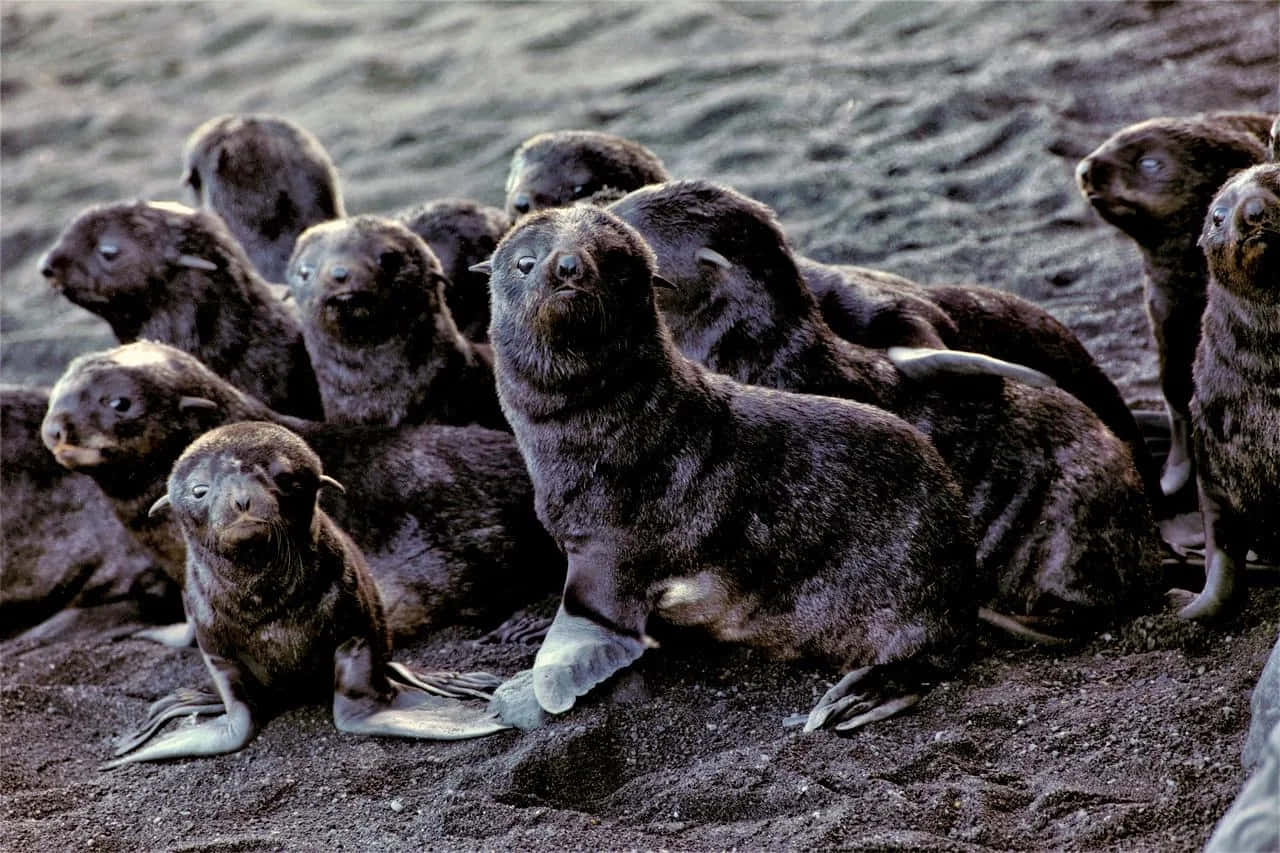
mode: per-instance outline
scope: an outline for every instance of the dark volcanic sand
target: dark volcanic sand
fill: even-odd
[[[73,354],[113,343],[107,326],[44,288],[35,259],[84,205],[133,197],[176,198],[183,137],[205,118],[227,111],[281,112],[317,133],[340,167],[351,212],[387,211],[448,194],[501,204],[507,157],[524,136],[559,127],[598,128],[637,138],[657,151],[675,175],[720,179],[775,206],[799,249],[819,258],[875,265],[928,282],[980,281],[1042,302],[1081,336],[1136,407],[1157,408],[1154,353],[1142,311],[1138,252],[1088,210],[1072,184],[1074,162],[1120,126],[1151,116],[1219,109],[1278,110],[1280,15],[1274,3],[1130,4],[553,5],[157,6],[4,2],[1,46],[2,380],[50,383]],[[1280,589],[1264,586],[1238,621],[1213,630],[1148,616],[1065,653],[1002,646],[930,693],[916,711],[847,739],[782,732],[780,719],[808,707],[838,673],[772,665],[738,649],[668,648],[649,654],[621,684],[540,731],[449,745],[338,736],[323,707],[284,713],[239,755],[98,773],[114,736],[139,720],[151,698],[205,676],[195,654],[103,635],[119,612],[103,610],[65,640],[0,643],[0,847],[18,850],[532,847],[1183,850],[1199,847],[1243,780],[1239,759],[1251,689],[1276,638]],[[408,663],[513,672],[529,662],[533,650],[472,646],[481,629],[455,629],[399,654]]]

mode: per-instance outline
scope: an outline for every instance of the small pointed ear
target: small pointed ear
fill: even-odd
[[[469,267],[469,271],[491,277],[493,269],[492,264],[492,259],[491,259],[475,264]]]
[[[148,511],[148,517],[154,517],[163,510],[171,506],[170,496],[167,492],[154,502]]]
[[[214,263],[203,258],[197,256],[186,254],[179,254],[174,262],[179,266],[207,271],[214,271],[218,270],[218,266]]]
[[[218,404],[211,400],[202,397],[186,396],[181,396],[179,403],[179,411],[186,411],[192,409],[199,409],[216,410],[219,408]]]
[[[652,286],[656,288],[669,290],[673,291],[677,289],[675,285],[667,279],[656,274],[652,276]]]
[[[322,485],[327,485],[336,489],[339,493],[346,494],[346,489],[339,481],[328,475],[322,475],[320,481]]]
[[[712,264],[727,270],[732,269],[732,264],[723,255],[708,247],[702,247],[695,252],[695,257],[698,261]]]

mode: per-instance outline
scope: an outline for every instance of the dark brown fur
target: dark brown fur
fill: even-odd
[[[796,261],[808,287],[815,293],[821,315],[833,331],[851,343],[877,349],[899,346],[944,348],[977,352],[1039,370],[1092,409],[1116,436],[1128,445],[1152,500],[1159,498],[1159,472],[1149,454],[1136,421],[1122,394],[1072,331],[1040,307],[1012,293],[975,285],[924,285],[881,271],[849,265],[828,265],[797,256]]]
[[[1149,507],[1129,452],[1082,403],[1056,389],[1038,389],[990,377],[945,377],[919,384],[903,379],[883,353],[839,339],[825,324],[770,209],[728,189],[704,182],[674,182],[634,192],[610,208],[637,228],[657,253],[660,272],[675,288],[659,292],[658,303],[683,353],[740,381],[792,391],[841,397],[881,406],[917,426],[938,448],[967,496],[977,541],[981,593],[996,609],[1022,617],[1053,619],[1072,632],[1083,632],[1145,601],[1153,586],[1157,555]],[[729,271],[696,257],[707,246],[731,262]]]
[[[129,597],[150,575],[152,562],[122,526],[92,479],[59,466],[40,441],[40,425],[48,406],[49,394],[45,389],[0,387],[0,492],[3,496],[3,508],[0,512],[0,637],[26,629],[68,605],[81,606]]]
[[[651,286],[655,272],[653,255],[634,231],[604,210],[580,207],[540,212],[525,219],[504,239],[493,259],[494,343],[500,393],[534,482],[539,518],[569,552],[570,572],[563,603],[565,613],[601,624],[611,636],[642,637],[651,613],[676,624],[699,626],[721,639],[751,644],[783,659],[810,654],[840,668],[883,665],[953,670],[973,629],[972,551],[961,499],[941,459],[919,433],[897,418],[869,406],[748,387],[708,372],[679,354],[656,313]]]
[[[1186,443],[1192,385],[1192,366],[1205,305],[1206,269],[1203,255],[1196,244],[1206,210],[1215,192],[1232,173],[1264,160],[1272,116],[1248,113],[1228,113],[1195,117],[1150,119],[1120,130],[1081,162],[1075,172],[1081,192],[1101,217],[1136,241],[1144,260],[1146,305],[1159,356],[1161,385],[1173,425],[1175,446],[1170,450],[1170,466],[1188,458]],[[1173,491],[1181,478],[1166,474],[1166,491]]]
[[[243,250],[216,215],[176,205],[135,202],[93,206],[75,218],[42,261],[42,274],[63,296],[105,319],[123,344],[142,339],[159,341],[187,351],[240,388],[286,414],[317,418],[322,414],[320,396],[297,322],[254,270]]]
[[[241,685],[249,697],[290,704],[329,698],[333,690],[334,654],[340,644],[355,636],[368,644],[383,691],[391,692],[383,674],[392,650],[385,618],[369,568],[356,545],[317,505],[322,470],[319,458],[299,437],[274,423],[244,422],[217,428],[192,443],[177,460],[167,485],[171,511],[182,532],[187,554],[184,599],[202,653],[235,662],[249,683]]]
[[[606,189],[627,192],[650,183],[668,180],[669,176],[660,159],[646,147],[629,139],[597,131],[556,131],[536,135],[524,141],[512,156],[506,184],[506,212],[512,219],[537,210],[568,205],[577,200],[586,199]]]
[[[396,215],[408,228],[422,238],[437,256],[447,279],[445,297],[459,331],[471,341],[487,341],[490,318],[488,280],[485,275],[470,271],[470,267],[488,259],[510,226],[510,219],[502,210],[463,199],[442,199],[417,206]]]
[[[299,238],[288,276],[290,291],[299,309],[306,345],[319,384],[326,419],[335,423],[397,425],[428,422],[506,428],[494,388],[491,355],[487,346],[469,341],[459,333],[443,295],[447,283],[438,260],[424,240],[398,221],[378,217],[362,216],[315,225]]]
[[[185,145],[183,183],[190,189],[199,206],[216,212],[245,249],[256,269],[268,281],[281,283],[297,236],[311,225],[345,215],[337,172],[327,152],[311,133],[287,119],[266,115],[224,115],[205,122],[191,134]]]
[[[1280,164],[1259,165],[1233,177],[1211,202],[1200,241],[1210,270],[1202,332],[1194,366],[1195,393],[1191,402],[1197,470],[1209,552],[1220,548],[1240,571],[1238,588],[1229,597],[1243,596],[1245,555],[1251,547],[1272,551],[1280,539],[1280,401],[1276,398],[1280,383]]]
[[[169,516],[148,517],[147,508],[165,492],[165,477],[188,443],[215,426],[247,420],[268,420],[282,424],[302,436],[348,490],[347,495],[325,494],[324,506],[361,547],[371,566],[395,633],[415,635],[444,624],[499,618],[545,591],[559,587],[564,562],[532,514],[532,487],[510,435],[473,427],[372,428],[308,422],[282,416],[221,380],[191,356],[161,344],[140,343],[75,359],[54,388],[44,427],[45,443],[100,448],[101,459],[87,459],[81,469],[97,481],[130,531],[148,541],[179,574],[185,559],[180,537]],[[117,398],[130,401],[125,412],[109,405]]]

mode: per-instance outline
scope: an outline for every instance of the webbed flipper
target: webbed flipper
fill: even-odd
[[[784,726],[798,724],[803,720],[805,733],[826,727],[839,732],[851,731],[869,723],[885,719],[911,707],[919,702],[921,691],[893,674],[901,668],[888,665],[861,667],[850,672],[825,693],[806,717],[797,716],[784,719]]]
[[[546,714],[538,702],[533,690],[533,670],[523,670],[497,687],[494,691],[489,707],[504,723],[523,730],[531,730],[540,727],[546,721]]]
[[[533,691],[539,705],[550,713],[563,713],[573,706],[577,698],[639,658],[648,646],[638,637],[621,633],[589,618],[569,614],[562,603],[536,656],[532,674]]]
[[[239,664],[224,658],[215,657],[205,653],[204,659],[225,710],[222,715],[196,726],[169,732],[137,750],[116,758],[100,766],[104,770],[113,769],[130,763],[223,754],[237,751],[249,743],[257,733],[258,725],[244,696],[244,680]]]
[[[378,735],[425,739],[456,740],[485,736],[510,728],[489,710],[454,699],[443,698],[412,682],[420,679],[402,665],[389,665],[384,689],[375,684],[374,657],[372,647],[361,639],[350,639],[335,651],[335,688],[333,704],[334,723],[339,730],[353,734]],[[459,678],[480,683],[473,675]],[[483,697],[488,697],[473,687],[466,687]],[[494,676],[485,676],[496,683]]]
[[[1053,378],[1035,369],[976,352],[914,347],[890,347],[885,353],[902,374],[915,381],[926,381],[934,379],[941,375],[987,375],[1012,379],[1034,387],[1054,387],[1057,383]]]
[[[471,698],[486,700],[491,698],[493,690],[502,683],[502,679],[487,672],[462,673],[450,671],[418,672],[396,662],[389,662],[387,676],[394,681],[443,697],[456,699]]]
[[[115,755],[119,756],[132,750],[151,739],[165,723],[172,719],[190,715],[207,715],[224,713],[225,707],[214,690],[208,687],[180,688],[156,701],[149,707],[147,718],[139,728],[119,738],[116,743]]]
[[[508,644],[527,644],[537,642],[544,639],[552,621],[543,617],[516,614],[476,640],[477,644],[499,643]]]

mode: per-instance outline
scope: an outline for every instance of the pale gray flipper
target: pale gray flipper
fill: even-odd
[[[134,638],[147,640],[174,648],[185,648],[195,645],[195,625],[188,620],[183,622],[139,630],[131,635]]]
[[[549,618],[526,615],[515,615],[474,641],[478,644],[500,643],[505,644],[529,644],[543,640],[552,622]]]
[[[1057,383],[1053,378],[1035,369],[975,352],[915,347],[890,347],[886,353],[888,357],[902,374],[915,381],[927,381],[942,375],[988,375],[1012,379],[1034,387],[1054,387]]]
[[[864,667],[851,671],[825,693],[807,716],[797,715],[784,719],[783,726],[794,726],[803,721],[805,733],[825,727],[841,732],[854,730],[872,722],[885,719],[915,705],[920,699],[920,692],[902,687],[895,678],[887,677],[888,667],[882,665]]]
[[[648,646],[638,637],[624,635],[588,618],[569,614],[562,603],[536,656],[532,674],[533,691],[539,705],[552,714],[563,713],[572,707],[577,698],[639,658]]]
[[[333,705],[334,724],[340,731],[356,734],[444,740],[459,740],[489,735],[511,728],[491,712],[457,700],[441,698],[417,686],[387,679],[390,693],[374,685],[374,659],[371,647],[364,640],[352,639],[342,644],[335,652],[335,687]],[[399,677],[411,672],[400,665],[393,672]]]
[[[487,672],[460,673],[451,671],[418,672],[396,662],[389,662],[387,676],[397,682],[446,698],[460,699],[469,698],[488,700],[492,697],[492,691],[502,683],[502,679]]]
[[[119,756],[131,751],[152,738],[164,724],[173,719],[191,715],[208,715],[224,713],[225,707],[213,689],[206,687],[181,688],[156,701],[149,707],[147,718],[139,728],[123,736],[116,741],[115,755]]]
[[[1160,482],[1162,492],[1167,496],[1177,494],[1189,481],[1194,467],[1190,449],[1191,435],[1191,426],[1187,417],[1169,410],[1171,441],[1168,455]]]
[[[130,763],[224,754],[237,751],[249,743],[257,733],[258,725],[243,694],[244,686],[243,674],[238,663],[204,653],[204,659],[225,709],[222,715],[194,727],[168,732],[157,740],[135,751],[100,765],[103,770],[113,769]]]
[[[1204,849],[1204,853],[1248,853],[1280,850],[1280,722],[1271,727],[1262,756],[1261,763],[1250,777],[1227,812],[1218,824]]]
[[[1192,597],[1188,591],[1174,589],[1168,595],[1175,603],[1183,605],[1177,614],[1180,618],[1190,620],[1214,619],[1230,612],[1243,601],[1247,593],[1247,584],[1244,574],[1245,550],[1237,540],[1242,536],[1239,519],[1210,493],[1203,482],[1197,482],[1205,539],[1205,582],[1201,592]],[[1227,549],[1237,550],[1239,554],[1232,554]]]
[[[525,731],[539,728],[546,721],[546,714],[538,702],[533,690],[533,670],[523,670],[497,687],[494,691],[489,707],[505,723]]]

